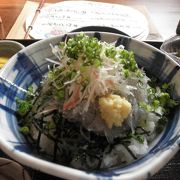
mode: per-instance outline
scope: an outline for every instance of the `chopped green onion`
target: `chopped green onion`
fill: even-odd
[[[26,115],[30,110],[32,107],[32,103],[26,100],[22,100],[18,98],[16,98],[17,108],[18,115],[19,114],[22,116]]]
[[[21,127],[19,129],[20,132],[26,135],[28,134],[30,130],[29,131],[29,127],[25,126]]]

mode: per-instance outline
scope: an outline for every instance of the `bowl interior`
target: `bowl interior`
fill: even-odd
[[[9,58],[11,57],[23,48],[25,47],[21,44],[17,42],[8,40],[1,40],[0,43],[0,56],[4,56]]]
[[[177,35],[163,42],[162,46],[160,48],[161,50],[167,53],[176,61],[180,64],[180,35]]]
[[[13,56],[0,73],[0,125],[0,144],[3,151],[16,160],[28,166],[59,177],[74,179],[72,178],[85,178],[110,177],[117,176],[125,178],[144,178],[155,173],[160,168],[167,163],[167,161],[178,151],[178,143],[180,128],[180,114],[179,109],[176,109],[172,115],[170,122],[165,130],[152,146],[148,154],[128,166],[107,172],[91,173],[78,170],[66,167],[34,157],[24,137],[19,132],[15,113],[16,109],[15,97],[23,97],[24,93],[21,88],[26,89],[31,85],[35,88],[37,88],[48,68],[49,62],[45,61],[45,58],[55,59],[54,55],[53,55],[49,44],[55,45],[59,43],[59,41],[63,41],[68,37],[64,35],[40,41],[30,46]],[[158,78],[162,82],[171,83],[174,89],[172,96],[176,99],[180,99],[180,80],[179,82],[180,74],[180,66],[169,57],[159,50],[151,46],[125,36],[121,36],[117,34],[92,32],[86,32],[88,35],[98,37],[100,41],[105,41],[110,43],[114,42],[117,46],[121,44],[128,50],[132,50],[135,54],[136,59],[139,65],[144,68],[150,73]],[[73,36],[77,33],[73,33],[68,35],[69,36]]]

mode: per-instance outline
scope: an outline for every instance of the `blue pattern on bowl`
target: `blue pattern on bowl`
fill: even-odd
[[[116,178],[120,179],[122,178],[133,179],[138,178],[138,179],[150,177],[167,163],[178,150],[180,145],[180,109],[176,109],[163,133],[157,139],[155,144],[151,148],[148,154],[130,164],[130,165],[108,171],[104,171],[96,173],[86,172],[59,165],[36,158],[31,155],[31,151],[28,146],[23,136],[18,131],[17,121],[14,113],[16,109],[15,97],[24,97],[24,92],[17,88],[0,79],[0,145],[3,151],[16,160],[26,165],[44,172],[60,177],[71,179],[76,178],[85,179],[89,178],[96,179],[112,179]],[[40,41],[24,49],[14,56],[2,70],[0,73],[0,77],[6,78],[10,81],[23,88],[26,89],[31,85],[36,88],[37,88],[43,76],[48,70],[48,65],[51,65],[44,58],[55,58],[52,53],[49,44],[57,44],[58,42],[76,34],[75,32],[70,35],[66,35]],[[88,32],[89,35],[97,37],[103,41],[111,42],[115,42],[116,45],[124,45],[126,49],[134,51],[138,64],[157,77],[163,82],[167,82],[172,84],[174,88],[173,97],[180,100],[180,69],[179,71],[180,66],[169,57],[157,49],[151,46],[125,36],[119,36],[118,34],[104,33],[97,33]]]

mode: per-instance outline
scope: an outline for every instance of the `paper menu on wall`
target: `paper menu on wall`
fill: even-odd
[[[66,33],[78,28],[88,26],[101,26],[112,27],[124,32],[132,37],[145,39],[149,32],[147,19],[145,17],[142,13],[135,9],[127,6],[116,4],[104,3],[88,1],[63,1],[43,8],[37,18],[30,33],[30,37],[37,39],[42,39],[47,38]],[[30,25],[33,15],[29,15],[26,20],[26,29]]]

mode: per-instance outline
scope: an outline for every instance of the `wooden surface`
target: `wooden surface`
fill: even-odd
[[[177,25],[180,18],[180,0],[158,0],[160,1],[154,0],[105,0],[100,0],[98,1],[104,2],[108,2],[127,5],[133,6],[140,5],[146,6],[149,12],[151,17],[164,40],[175,34],[176,28]],[[5,32],[3,38],[5,38],[13,25],[14,24],[24,5],[26,1],[24,0],[0,0],[0,16],[1,16]],[[60,2],[60,0],[46,0],[45,2],[53,3],[58,2]],[[33,0],[37,2],[39,1],[37,0]],[[0,38],[2,38],[2,34],[1,32],[1,36]]]

